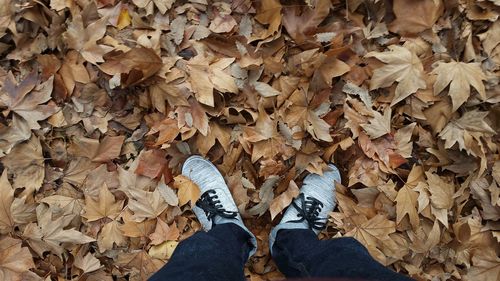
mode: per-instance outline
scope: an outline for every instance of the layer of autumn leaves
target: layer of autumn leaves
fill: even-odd
[[[250,281],[282,279],[269,257],[266,240],[271,226],[279,220],[280,213],[298,193],[304,173],[321,173],[327,162],[335,162],[342,171],[344,185],[338,185],[338,208],[331,214],[329,226],[320,237],[355,236],[378,261],[419,280],[500,280],[500,159],[499,155],[500,101],[499,73],[500,51],[499,0],[285,1],[132,0],[20,1],[0,0],[0,108],[2,112],[0,126],[0,280],[143,280],[167,262],[177,244],[201,228],[189,208],[200,195],[197,187],[179,173],[183,160],[193,153],[209,157],[223,173],[240,210],[259,241],[259,249],[245,269]]]

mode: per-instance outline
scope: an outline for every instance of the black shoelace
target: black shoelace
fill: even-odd
[[[215,191],[216,190],[208,190],[203,193],[198,201],[197,200],[196,206],[200,207],[205,213],[208,219],[208,220],[212,221],[212,224],[215,224],[214,219],[217,216],[219,216],[230,219],[233,219],[237,217],[237,212],[229,211],[225,210],[222,205]]]
[[[299,219],[288,222],[297,222],[297,223],[305,221],[308,223],[309,229],[313,230],[322,230],[326,225],[325,218],[318,217],[320,212],[323,207],[323,203],[316,199],[312,197],[305,197],[303,193],[301,193],[298,198],[300,202],[300,207],[295,201],[292,201],[292,205],[298,212],[297,217],[298,215]]]

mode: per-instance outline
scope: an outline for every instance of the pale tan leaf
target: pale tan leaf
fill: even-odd
[[[0,192],[1,196],[0,201],[0,233],[4,234],[10,232],[14,226],[14,222],[11,213],[11,206],[13,199],[14,191],[8,180],[6,170],[4,170],[0,178]]]
[[[123,201],[116,201],[114,196],[109,190],[106,184],[104,183],[99,190],[99,196],[97,200],[88,195],[85,196],[85,214],[81,215],[89,221],[93,221],[98,220],[102,218],[106,218],[114,219],[121,212],[123,205]]]
[[[99,249],[101,253],[107,250],[112,249],[114,244],[118,246],[124,246],[127,242],[125,238],[118,222],[114,220],[104,225],[101,231],[98,236],[97,242]]]
[[[452,61],[448,63],[440,62],[436,68],[431,72],[438,75],[434,84],[434,92],[436,96],[440,93],[449,85],[449,90],[448,95],[451,97],[453,105],[453,111],[456,111],[463,103],[467,101],[470,95],[470,87],[475,88],[484,100],[486,97],[483,81],[487,79],[481,68],[479,63],[468,63]]]
[[[158,217],[168,206],[167,204],[161,195],[159,190],[157,188],[152,192],[145,191],[141,190],[131,189],[128,191],[131,193],[132,197],[128,204],[128,208],[133,212],[134,212],[133,219],[139,222],[145,219],[150,219]]]
[[[89,273],[97,270],[101,268],[102,266],[100,262],[92,253],[89,252],[84,256],[77,255],[74,262],[74,265],[79,268],[83,270],[84,273]]]
[[[385,110],[383,115],[377,111],[373,111],[373,118],[369,119],[369,124],[361,124],[361,126],[367,133],[371,139],[375,139],[387,134],[391,133],[391,108],[389,107]]]
[[[371,52],[366,55],[368,57],[374,57],[387,64],[382,67],[377,69],[376,69],[370,83],[370,90],[388,87],[395,82],[399,82],[396,88],[395,96],[390,106],[392,106],[414,93],[419,89],[425,89],[427,86],[423,74],[423,66],[416,54],[405,48],[397,45],[391,45],[388,52]]]
[[[176,240],[178,239],[180,234],[179,229],[178,229],[176,224],[174,223],[169,226],[169,225],[159,218],[157,218],[156,227],[155,232],[152,233],[148,236],[151,240],[151,244],[156,245],[160,244],[168,240]]]
[[[22,274],[30,269],[35,267],[30,251],[27,247],[22,247],[22,240],[14,239],[9,237],[5,237],[0,240],[0,278],[3,280],[15,281],[19,281],[24,280]]]

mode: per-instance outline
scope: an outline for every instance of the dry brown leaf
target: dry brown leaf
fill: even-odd
[[[445,141],[445,148],[451,148],[457,142],[460,150],[464,149],[470,152],[471,150],[471,146],[470,142],[471,136],[475,135],[476,133],[480,133],[480,135],[489,135],[495,133],[493,129],[484,121],[488,113],[475,110],[475,111],[466,112],[462,117],[456,120],[450,121],[444,128],[439,135]]]
[[[298,6],[288,7],[284,9],[283,24],[287,31],[294,40],[299,44],[303,43],[306,40],[312,35],[317,28],[320,23],[325,19],[329,12],[331,5],[330,1],[315,1],[315,7],[304,7],[300,16],[297,15],[299,8]]]
[[[188,182],[176,190],[172,181],[189,155],[200,154],[211,158],[224,175],[239,210],[250,230],[265,244],[244,270],[251,281],[284,279],[271,262],[265,240],[272,220],[289,204],[298,188],[287,186],[309,173],[321,173],[327,161],[334,162],[345,177],[350,187],[336,186],[339,211],[331,213],[328,225],[337,231],[323,231],[322,239],[354,235],[377,261],[417,280],[496,280],[499,248],[500,167],[497,132],[500,128],[500,95],[498,90],[499,50],[499,0],[467,0],[317,1],[206,1],[114,0],[76,1],[54,0],[21,4],[0,0],[0,172],[0,210],[0,234],[15,240],[16,253],[23,259],[23,272],[0,267],[0,279],[28,280],[67,279],[95,281],[119,279],[145,280],[171,257],[179,241],[185,240],[201,228],[185,203],[197,200],[200,191]]]
[[[495,281],[500,279],[500,259],[494,251],[487,247],[484,251],[478,251],[473,255],[472,260],[473,265],[470,269],[466,276],[470,280],[474,280]]]
[[[426,172],[426,175],[431,195],[430,200],[431,198],[431,204],[435,207],[441,209],[445,209],[449,210],[453,205],[454,200],[453,196],[455,192],[455,188],[454,184],[448,182],[443,180],[442,178],[435,174],[429,173],[431,172]]]
[[[175,223],[174,223],[170,226],[164,222],[164,221],[159,218],[157,218],[156,227],[155,232],[152,233],[148,236],[151,240],[151,244],[156,245],[158,245],[168,240],[177,240],[179,237],[180,232]]]
[[[151,178],[159,178],[163,174],[167,173],[168,169],[167,168],[168,162],[166,159],[166,155],[164,151],[160,150],[152,149],[154,150],[149,150],[141,152],[138,165],[135,171],[136,174],[144,176]],[[171,178],[166,176],[168,182]]]
[[[371,137],[369,138],[375,139],[383,136],[387,134],[391,133],[391,108],[389,107],[384,110],[383,115],[376,111],[372,111],[373,114],[373,118],[369,119],[369,123],[360,125],[367,133]]]
[[[154,230],[155,226],[155,220],[146,220],[141,222],[137,222],[132,219],[132,213],[126,215],[128,216],[124,218],[124,224],[120,225],[119,228],[123,235],[124,236],[134,238],[144,237],[148,237]]]
[[[396,231],[394,222],[387,219],[382,215],[379,214],[369,220],[361,215],[356,215],[351,218],[351,221],[353,225],[353,229],[344,235],[354,237],[365,246],[372,255],[380,262],[385,263],[386,257],[383,251],[391,251],[390,246],[397,246],[389,236],[392,233]]]
[[[278,0],[265,0],[260,2],[257,13],[255,19],[262,24],[268,25],[268,28],[260,34],[258,34],[258,39],[264,39],[277,33],[281,24],[282,14],[281,16],[282,6]]]
[[[102,227],[101,231],[98,236],[97,242],[99,249],[101,253],[107,250],[112,250],[115,243],[117,246],[123,246],[127,244],[127,242],[120,227],[121,226],[118,222],[114,220],[106,224]]]
[[[431,28],[443,12],[443,4],[441,0],[425,0],[421,1],[401,0],[396,0],[393,4],[393,10],[396,18],[389,26],[390,31],[402,34],[402,35],[419,33],[427,29]]]
[[[153,9],[155,5],[157,7],[161,14],[165,14],[171,7],[175,0],[134,0],[132,1],[137,7],[142,8],[144,8],[147,12],[148,15],[153,13]]]
[[[263,183],[259,193],[260,202],[256,205],[251,208],[247,211],[247,214],[252,215],[257,215],[261,216],[270,209],[270,205],[274,197],[273,188],[277,183],[279,179],[277,176],[272,176],[268,178],[267,178],[265,182]]]
[[[85,214],[81,215],[89,221],[93,221],[105,218],[115,219],[117,215],[121,212],[123,205],[123,201],[116,201],[114,196],[109,190],[105,182],[101,187],[99,191],[99,195],[97,200],[88,195],[85,196]]]
[[[22,117],[30,129],[40,129],[39,121],[46,119],[58,111],[59,109],[52,101],[47,104],[43,104],[50,100],[53,88],[53,77],[42,83],[38,84],[38,78],[36,73],[28,74],[25,79],[18,84],[12,74],[13,73],[9,73],[3,85],[0,97],[0,105],[6,106],[9,109],[3,114],[8,114],[9,110]]]
[[[69,25],[67,30],[63,35],[68,47],[77,51],[89,62],[95,65],[104,62],[103,55],[112,50],[111,47],[104,45],[98,45],[97,41],[105,35],[106,29],[107,18],[102,18],[92,23],[85,27],[84,24],[82,15],[79,13],[74,16],[73,20]]]
[[[106,55],[105,63],[98,65],[100,69],[107,74],[112,75],[121,75],[121,85],[124,87],[132,86],[142,82],[156,74],[162,68],[162,60],[152,49],[141,47],[136,47],[124,53],[123,52],[110,54]]]
[[[173,186],[178,190],[177,194],[179,199],[179,206],[182,206],[189,202],[192,208],[201,196],[199,187],[192,181],[187,177],[183,175],[179,175],[174,178]]]
[[[417,203],[418,194],[407,185],[405,185],[399,190],[395,199],[396,205],[397,218],[396,222],[399,224],[403,219],[407,215],[408,215],[410,222],[415,230],[419,225],[419,218],[416,207]]]
[[[431,72],[438,75],[434,84],[434,92],[436,96],[440,93],[449,85],[449,89],[448,94],[451,98],[453,106],[453,111],[456,111],[463,103],[467,101],[470,95],[470,87],[475,88],[483,99],[486,99],[485,88],[483,82],[486,78],[486,77],[478,63],[468,63],[452,61],[448,63],[440,62],[436,68]]]
[[[277,197],[275,197],[272,201],[269,209],[271,214],[271,220],[272,220],[283,210],[290,205],[290,204],[294,198],[298,196],[300,191],[299,190],[298,186],[296,185],[294,181],[290,181],[288,189]]]
[[[0,203],[0,233],[5,234],[11,231],[14,226],[14,223],[11,212],[11,206],[14,199],[14,191],[8,180],[6,170],[4,170],[0,178],[0,192],[1,196]]]
[[[27,247],[22,247],[22,241],[8,237],[4,237],[4,238],[0,240],[0,278],[3,280],[19,281],[24,280],[22,274],[30,269],[35,267],[32,256]]]
[[[74,267],[75,266],[81,269],[85,273],[89,273],[97,270],[101,268],[102,266],[100,262],[92,253],[88,252],[85,256],[80,255],[80,254],[76,255],[74,263]],[[80,253],[82,252],[81,250]]]
[[[420,89],[426,89],[426,84],[424,77],[423,66],[416,54],[412,52],[404,47],[395,45],[391,45],[388,52],[371,52],[366,55],[368,57],[374,57],[387,64],[382,67],[375,70],[370,83],[370,90],[387,87],[398,81],[394,98],[391,103],[392,106],[403,100]]]
[[[30,195],[41,187],[45,176],[44,162],[45,160],[42,153],[42,147],[38,138],[33,135],[30,140],[24,143],[18,145],[5,157],[1,159],[1,161],[8,171],[16,176],[13,183],[13,188],[25,188],[23,194]]]
[[[37,208],[37,224],[31,223],[27,225],[22,236],[28,238],[28,242],[32,249],[41,257],[45,251],[50,251],[60,256],[64,250],[62,243],[77,244],[85,244],[96,240],[91,237],[87,236],[73,228],[65,229],[71,221],[75,215],[71,216],[63,216],[56,219],[52,219],[52,214],[53,210],[41,204]]]
[[[115,137],[107,136],[99,142],[99,145],[97,150],[91,159],[95,162],[106,162],[114,159],[120,156],[122,146],[126,136],[117,136]]]
[[[128,204],[128,208],[134,213],[132,219],[139,222],[148,219],[152,219],[157,217],[169,206],[165,201],[161,195],[159,190],[155,189],[153,192],[149,192],[141,190],[133,189],[128,190],[132,197]]]

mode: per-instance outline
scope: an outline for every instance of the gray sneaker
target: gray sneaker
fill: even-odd
[[[192,209],[199,220],[204,230],[209,231],[215,225],[229,223],[233,223],[239,226],[250,235],[250,243],[254,246],[249,255],[249,257],[253,255],[257,248],[257,242],[255,236],[246,228],[240,215],[237,207],[223,177],[216,167],[210,161],[206,160],[200,156],[196,155],[190,157],[184,162],[181,173],[199,186],[201,193],[200,199],[196,202],[196,206]]]
[[[329,169],[325,171],[322,176],[315,174],[310,174],[305,177],[299,196],[295,198],[287,209],[282,219],[278,225],[271,230],[269,241],[269,245],[271,253],[278,231],[284,229],[311,229],[317,234],[326,227],[326,225],[329,213],[332,212],[336,205],[335,200],[335,182],[341,182],[339,170],[332,164],[328,164]]]

